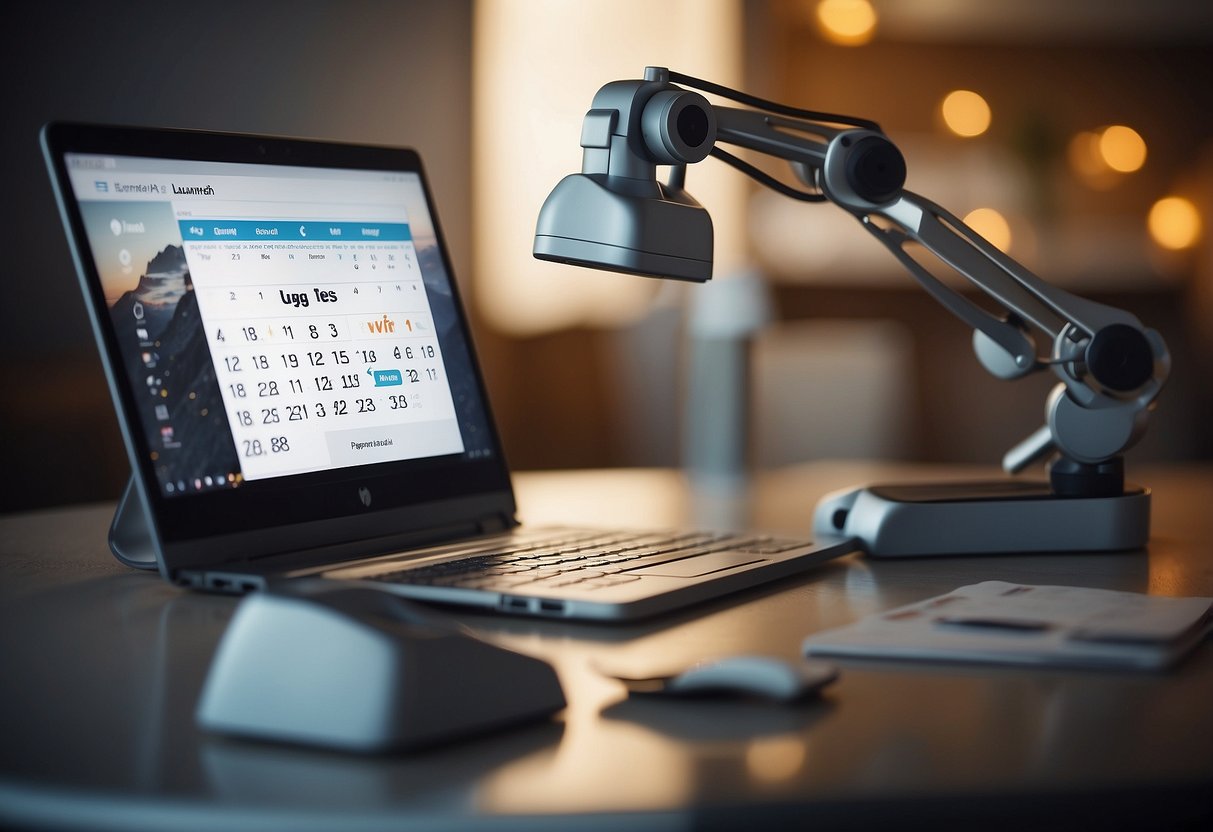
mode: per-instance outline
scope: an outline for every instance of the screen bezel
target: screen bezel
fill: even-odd
[[[509,477],[454,273],[431,191],[418,154],[412,149],[337,143],[278,137],[150,128],[54,123],[43,128],[43,146],[136,481],[152,530],[163,572],[206,564],[180,562],[182,558],[217,563],[279,554],[301,548],[295,529],[307,528],[306,542],[328,545],[420,531],[430,519],[452,527],[494,514],[513,520],[515,505]],[[168,497],[159,488],[147,436],[140,426],[134,390],[123,368],[119,348],[66,164],[67,154],[106,155],[207,162],[222,162],[411,173],[419,177],[447,276],[458,323],[490,435],[491,455],[473,461],[459,455],[381,463],[243,483],[240,488]],[[200,542],[211,538],[224,540],[223,552],[211,554]],[[367,507],[359,490],[374,496]]]

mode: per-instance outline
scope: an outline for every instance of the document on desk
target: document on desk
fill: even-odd
[[[1151,596],[1136,593],[1062,586],[1031,586],[998,581],[989,581],[959,588],[947,594],[862,619],[854,624],[809,636],[803,643],[804,653],[817,656],[924,660],[1150,670],[1166,668],[1195,647],[1213,628],[1213,597],[1178,598]]]

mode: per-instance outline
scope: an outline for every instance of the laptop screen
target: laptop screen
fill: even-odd
[[[317,492],[307,496],[298,489],[392,474],[396,504],[428,498],[420,483],[401,489],[401,474],[425,478],[436,496],[457,496],[468,481],[456,472],[499,454],[464,323],[419,166],[349,167],[236,161],[120,153],[67,151],[60,155],[76,218],[76,248],[82,271],[92,277],[93,317],[109,338],[111,380],[127,397],[126,427],[160,503],[189,502],[220,492],[271,492],[285,485],[322,514],[334,511]]]

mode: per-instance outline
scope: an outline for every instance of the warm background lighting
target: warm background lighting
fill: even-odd
[[[963,219],[965,223],[998,249],[1004,252],[1009,251],[1012,239],[1009,223],[998,211],[990,208],[979,208],[966,215]]]
[[[1171,250],[1180,250],[1192,247],[1200,237],[1202,229],[1201,217],[1195,205],[1187,198],[1176,196],[1170,196],[1156,201],[1148,213],[1147,224],[1150,235],[1159,246]]]
[[[875,33],[877,18],[876,11],[868,0],[822,0],[817,4],[816,15],[822,34],[830,41],[839,45],[856,46],[870,42]]]
[[[1121,125],[1114,125],[1105,128],[1099,138],[1099,152],[1108,167],[1118,172],[1129,173],[1139,170],[1144,164],[1147,153],[1146,145],[1142,137],[1132,128]]]
[[[1120,182],[1121,175],[1136,172],[1143,166],[1147,155],[1147,147],[1143,138],[1132,128],[1122,125],[1112,125],[1097,131],[1083,131],[1076,134],[1068,145],[1067,158],[1071,168],[1087,185],[1099,189],[1107,189]]]
[[[533,336],[576,326],[612,327],[642,318],[663,282],[534,260],[531,252],[536,219],[546,196],[563,176],[581,171],[580,125],[597,89],[610,80],[640,78],[646,65],[659,65],[735,87],[742,87],[741,0],[672,0],[654,5],[650,0],[515,0],[511,3],[480,0],[474,5],[473,158],[474,296],[482,315],[498,331],[517,336]],[[687,173],[687,189],[709,210],[714,226],[714,274],[720,278],[735,272],[744,262],[745,179],[723,164],[699,164]]]
[[[955,134],[964,137],[972,137],[980,135],[988,130],[991,122],[991,110],[985,99],[977,93],[967,90],[957,90],[948,94],[942,102],[941,111],[946,126]]]
[[[1102,184],[1108,177],[1111,172],[1100,150],[1100,134],[1092,131],[1083,131],[1074,135],[1068,146],[1067,157],[1070,165],[1076,174],[1089,184]]]

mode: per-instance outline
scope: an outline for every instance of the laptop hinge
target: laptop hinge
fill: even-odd
[[[240,594],[264,586],[264,573],[279,571],[288,575],[315,572],[346,561],[382,556],[395,550],[439,545],[443,542],[474,535],[486,535],[504,532],[519,525],[512,515],[492,512],[472,522],[447,527],[384,537],[373,541],[360,541],[329,545],[290,553],[277,553],[259,558],[238,560],[211,568],[176,570],[171,575],[172,582],[185,587]],[[282,566],[275,568],[274,561],[282,562]]]

